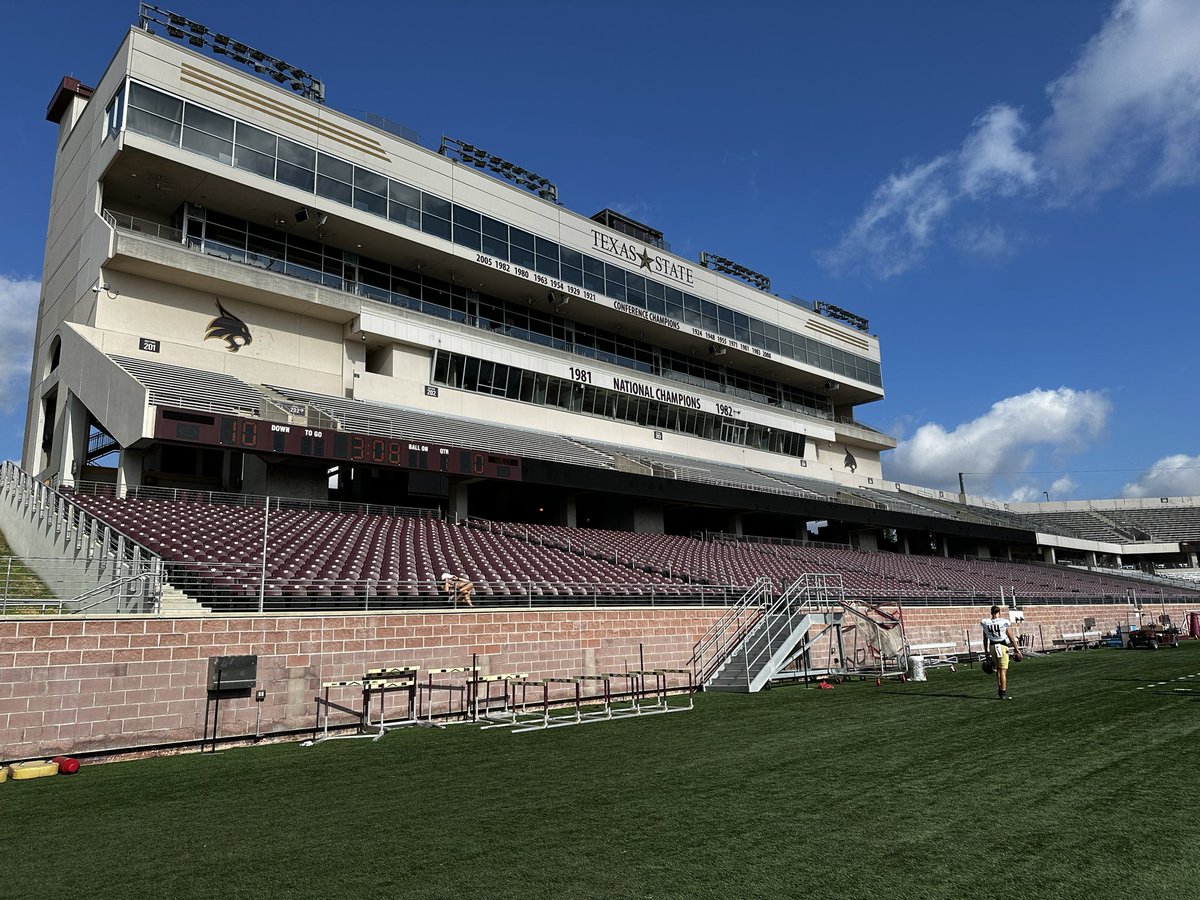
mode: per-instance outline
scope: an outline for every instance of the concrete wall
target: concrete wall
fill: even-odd
[[[537,678],[686,665],[694,643],[723,612],[722,608],[623,609],[581,609],[427,612],[309,616],[224,615],[201,618],[25,616],[0,620],[0,761],[67,753],[135,748],[180,741],[199,741],[204,730],[208,657],[250,653],[258,655],[258,686],[267,692],[261,708],[263,733],[312,727],[314,698],[323,682],[359,677],[368,668],[402,665],[432,668],[469,665],[475,653],[483,675],[525,671]],[[1114,605],[1074,606],[1028,606],[1018,630],[1050,645],[1061,634],[1081,631],[1084,618],[1094,617],[1101,632],[1138,619],[1131,607]],[[979,641],[979,620],[987,615],[985,607],[911,607],[903,612],[910,643],[954,642],[962,652],[966,634]],[[249,692],[221,701],[221,736],[253,736],[257,706]],[[1185,620],[1182,606],[1166,608],[1179,625]],[[356,705],[355,689],[347,688],[340,700]]]
[[[690,658],[693,645],[723,609],[596,609],[297,616],[234,615],[199,618],[23,616],[0,620],[0,760],[200,740],[204,731],[208,658],[216,655],[257,654],[258,686],[266,690],[261,723],[265,732],[312,727],[314,700],[322,682],[360,677],[367,668],[406,665],[424,669],[470,665],[474,653],[484,675],[526,671],[533,677],[555,677],[652,667],[683,666]],[[256,704],[251,695],[221,700],[220,734],[254,735]],[[340,701],[358,706],[354,689],[346,689]]]

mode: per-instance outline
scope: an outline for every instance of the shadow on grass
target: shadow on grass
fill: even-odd
[[[930,699],[959,699],[988,702],[995,702],[996,698],[974,694],[938,692],[927,692],[917,693],[881,691],[882,695],[889,698],[917,700]]]

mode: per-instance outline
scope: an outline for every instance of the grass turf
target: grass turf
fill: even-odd
[[[1200,824],[1189,810],[1200,716],[1200,678],[1174,680],[1200,671],[1200,642],[1176,650],[1076,652],[1027,660],[1011,670],[1012,703],[996,701],[993,680],[976,670],[933,670],[924,684],[853,682],[827,692],[793,685],[755,695],[701,694],[693,712],[523,734],[461,726],[392,732],[381,741],[339,741],[308,748],[279,745],[82,768],[80,775],[0,785],[0,832],[5,848],[0,897],[269,897],[273,896],[524,897],[1090,898],[1197,896],[1192,854],[1200,842]]]

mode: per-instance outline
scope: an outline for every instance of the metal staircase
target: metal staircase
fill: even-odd
[[[762,578],[695,644],[692,662],[697,682],[706,690],[757,692],[787,666],[802,656],[832,628],[836,630],[840,645],[840,625],[844,615],[842,578],[835,574],[807,574],[800,577],[781,594],[774,598],[769,579]]]

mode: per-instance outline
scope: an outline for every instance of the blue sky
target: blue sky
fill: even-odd
[[[706,249],[769,275],[777,293],[830,302],[867,318],[882,342],[885,400],[859,409],[859,419],[898,436],[901,446],[884,460],[887,478],[956,490],[960,471],[971,493],[1014,500],[1200,495],[1200,432],[1196,412],[1200,323],[1200,4],[1193,0],[834,2],[562,2],[330,4],[172,0],[166,7],[307,69],[326,81],[329,104],[352,114],[379,113],[418,132],[428,147],[445,134],[486,148],[556,182],[563,205],[586,216],[610,206],[663,230],[676,253],[692,259]],[[137,11],[136,2],[64,2],[47,11],[27,3],[6,12],[11,41],[3,61],[10,113],[0,188],[8,214],[0,265],[0,458],[19,458],[56,131],[43,115],[59,79],[68,73],[94,85]]]

